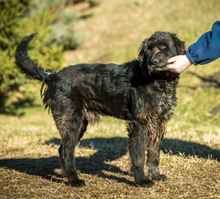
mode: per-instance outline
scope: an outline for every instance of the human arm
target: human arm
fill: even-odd
[[[197,42],[191,45],[185,55],[180,55],[169,59],[167,63],[168,63],[165,69],[176,73],[179,73],[183,71],[189,66],[192,64],[196,65],[201,64],[206,64],[211,62],[220,57],[220,21],[216,21],[213,25],[212,30],[203,34],[198,40]]]
[[[220,57],[220,21],[216,21],[213,25],[212,30],[203,34],[198,40],[197,42],[191,45],[186,53],[186,54],[188,58],[192,64],[196,65],[200,64],[201,65],[209,63],[215,60]]]

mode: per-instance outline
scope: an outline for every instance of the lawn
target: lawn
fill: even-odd
[[[59,134],[55,127],[52,116],[42,107],[40,97],[37,98],[34,106],[19,109],[25,114],[20,116],[0,115],[0,198],[80,198],[159,198],[169,199],[174,198],[211,198],[215,199],[220,198],[220,90],[220,60],[216,61],[210,64],[202,66],[192,66],[182,73],[177,91],[178,103],[174,116],[167,125],[167,132],[161,150],[161,172],[168,176],[167,181],[157,182],[150,188],[133,187],[133,177],[130,171],[130,162],[127,147],[127,135],[125,122],[109,117],[102,117],[100,124],[90,126],[76,151],[77,168],[80,173],[80,177],[86,181],[86,186],[81,188],[74,188],[66,185],[68,180],[60,176],[60,161],[58,155],[60,140]],[[167,31],[176,33],[178,37],[185,41],[187,47],[193,42],[204,32],[209,30],[219,13],[220,5],[217,0],[187,0],[179,2],[172,0],[163,1],[157,0],[104,0],[99,6],[92,9],[86,9],[86,4],[81,4],[76,7],[79,19],[76,29],[82,36],[82,42],[78,49],[65,53],[65,65],[81,63],[107,62],[122,63],[136,58],[141,41],[156,31]],[[35,92],[39,93],[41,84],[37,84]]]

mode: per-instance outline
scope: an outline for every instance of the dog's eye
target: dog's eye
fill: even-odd
[[[148,47],[147,45],[147,50],[150,50],[150,52],[153,48],[152,44],[151,46],[150,44]]]
[[[160,50],[161,48],[162,50],[167,48],[168,47],[164,44],[161,44],[160,46]]]

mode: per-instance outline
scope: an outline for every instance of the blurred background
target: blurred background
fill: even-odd
[[[111,0],[50,0],[46,1],[40,0],[4,0],[0,2],[1,17],[0,28],[0,49],[1,57],[0,64],[1,68],[0,75],[0,112],[4,113],[17,114],[19,107],[33,105],[36,101],[38,93],[33,86],[34,82],[30,82],[25,79],[23,75],[19,74],[14,64],[14,52],[17,44],[23,37],[34,32],[38,33],[37,37],[30,45],[30,52],[31,58],[35,60],[44,67],[58,70],[65,66],[85,62],[91,63],[98,62],[114,62],[119,64],[136,58],[141,41],[148,37],[155,31],[167,31],[176,33],[179,38],[185,42],[187,47],[198,39],[201,34],[210,30],[212,25],[218,16],[219,2],[215,0],[208,2],[204,0],[199,0],[179,2],[178,3],[173,0],[164,1],[142,0],[123,0],[117,1]],[[180,86],[190,89],[201,89],[201,87],[218,87],[218,80],[213,80],[210,86],[209,77],[219,71],[219,60],[211,64],[204,66],[192,66],[189,71],[182,75]],[[207,108],[212,109],[219,104],[210,103]],[[192,95],[186,92],[184,97],[189,99]],[[204,98],[202,96],[193,98],[195,101]],[[217,96],[213,96],[213,101],[218,102]],[[186,109],[190,108],[190,105],[184,108]]]

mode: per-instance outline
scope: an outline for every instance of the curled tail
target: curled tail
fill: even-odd
[[[15,62],[21,72],[27,75],[27,77],[35,79],[40,81],[46,83],[49,81],[51,75],[56,73],[51,71],[49,72],[45,71],[42,67],[38,65],[33,61],[30,58],[27,51],[29,42],[35,37],[37,33],[34,33],[30,35],[23,38],[19,44],[18,45],[15,54],[16,61]]]

